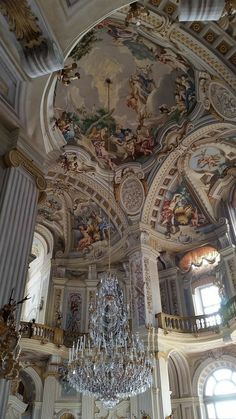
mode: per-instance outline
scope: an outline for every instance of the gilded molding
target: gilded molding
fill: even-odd
[[[166,352],[162,351],[155,351],[154,355],[156,360],[158,360],[162,358],[167,361],[168,361],[168,354]]]
[[[34,177],[36,184],[36,185],[39,190],[40,191],[44,191],[46,188],[47,184],[43,174],[22,152],[16,149],[12,149],[6,154],[5,154],[4,158],[5,164],[9,167],[22,167]]]
[[[7,19],[10,31],[14,32],[18,41],[22,43],[23,48],[30,49],[40,46],[44,41],[45,43],[45,38],[42,36],[42,32],[37,22],[37,17],[32,13],[31,9],[26,0],[21,0],[19,3],[14,0],[8,0],[6,1],[0,1],[0,11]]]

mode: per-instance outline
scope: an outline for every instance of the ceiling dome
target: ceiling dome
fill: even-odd
[[[194,68],[185,57],[181,56],[172,49],[158,45],[155,39],[150,39],[137,25],[131,25],[127,27],[124,21],[115,19],[106,19],[88,33],[84,37],[72,50],[66,62],[66,66],[58,78],[55,90],[55,100],[54,105],[56,124],[60,131],[65,145],[74,145],[86,150],[94,160],[104,169],[115,169],[122,164],[129,162],[137,162],[144,164],[148,161],[154,162],[154,155],[161,149],[163,140],[162,136],[164,127],[175,124],[182,125],[184,120],[190,116],[196,105],[195,82]]]

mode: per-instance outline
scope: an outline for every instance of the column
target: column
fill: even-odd
[[[225,5],[225,0],[180,0],[179,11],[180,9],[179,17],[179,21],[203,21],[210,20],[215,21],[219,20],[223,12]]]
[[[82,398],[82,419],[90,419],[94,417],[94,407],[95,403],[94,402],[94,398],[91,396],[83,395]]]
[[[156,359],[155,362],[153,384],[153,389],[156,390],[156,398],[153,397],[153,417],[157,417],[159,419],[165,418],[171,414],[172,409],[171,404],[171,400],[170,396],[171,394],[169,385],[168,364],[168,358],[166,353],[158,351],[154,354]]]
[[[0,276],[1,280],[0,291],[0,308],[8,302],[12,290],[14,287],[13,299],[18,301],[23,298],[29,258],[32,242],[35,224],[38,198],[39,192],[46,188],[46,184],[45,179],[40,171],[21,151],[14,149],[9,152],[5,157],[6,168],[1,168],[0,201]],[[9,383],[2,379],[0,381],[0,410],[3,418],[7,402],[9,387]],[[17,321],[20,317],[20,308],[17,314]]]
[[[52,418],[54,417],[54,413],[55,403],[57,395],[57,388],[58,384],[57,380],[58,372],[58,365],[60,361],[60,357],[56,355],[52,355],[47,369],[47,377],[45,378],[43,396],[42,410],[41,419],[47,419]]]
[[[129,252],[129,264],[131,291],[132,316],[134,328],[138,328],[147,325],[155,325],[155,314],[162,311],[159,281],[157,263],[158,252],[154,250],[148,245],[147,234],[142,232],[132,249]]]

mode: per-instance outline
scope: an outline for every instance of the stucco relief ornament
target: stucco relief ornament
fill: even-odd
[[[223,118],[227,120],[234,121],[236,121],[236,98],[234,94],[232,93],[230,89],[221,83],[216,81],[214,81],[210,83],[209,90],[209,98],[212,106],[217,113]]]
[[[121,204],[127,213],[127,214],[134,215],[138,213],[141,209],[144,202],[145,196],[143,186],[140,180],[138,180],[135,176],[131,176],[123,182],[121,186]]]
[[[145,198],[145,192],[143,184],[143,176],[142,172],[135,173],[134,171],[129,169],[125,169],[122,173],[115,178],[115,191],[117,200],[121,205],[127,214],[131,215],[135,215],[139,213],[143,205]]]
[[[209,110],[210,108],[211,103],[210,102],[208,93],[209,91],[209,86],[211,82],[211,76],[209,73],[205,72],[201,72],[199,73],[198,84],[198,90],[199,100],[203,106],[205,108],[203,109]]]

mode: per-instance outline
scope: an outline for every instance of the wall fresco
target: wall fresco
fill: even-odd
[[[207,146],[198,149],[192,154],[189,163],[190,168],[195,172],[200,175],[201,175],[200,179],[202,183],[206,186],[206,191],[210,192],[209,191],[211,187],[215,184],[218,179],[223,178],[227,175],[229,169],[235,167],[236,158],[232,147],[232,153],[229,148],[225,149],[226,153],[220,148],[215,147],[211,146]],[[232,137],[228,139],[224,139],[224,143],[229,143],[230,145],[232,140],[234,141],[236,137]]]
[[[82,301],[81,294],[77,291],[70,291],[69,293],[68,291],[66,310],[66,318],[65,327],[66,331],[72,332],[73,333],[77,333],[81,332],[81,319]]]
[[[207,220],[200,210],[198,209],[189,192],[183,184],[178,184],[171,190],[167,190],[163,202],[160,213],[159,221],[160,227],[157,228],[164,233],[165,237],[169,239],[173,238],[183,244],[186,244],[191,242],[193,238],[193,230],[197,233],[200,229],[208,224]]]
[[[89,199],[86,201],[81,202],[79,201],[75,202],[74,209],[74,235],[73,252],[76,252],[78,256],[82,256],[89,255],[90,253],[99,257],[103,256],[104,250],[108,247],[109,237],[109,230],[110,228],[112,242],[116,239],[113,234],[115,230],[113,223],[109,221],[109,217],[105,213],[96,203]]]

